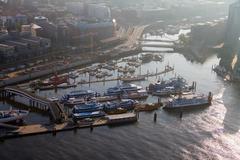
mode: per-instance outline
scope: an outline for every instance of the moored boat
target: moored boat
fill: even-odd
[[[115,87],[112,87],[107,90],[107,94],[105,95],[120,95],[124,93],[124,92],[133,91],[137,91],[142,89],[142,87],[140,86],[138,86],[134,84],[122,84],[124,85],[119,85]]]
[[[92,112],[86,112],[74,113],[72,116],[72,117],[74,121],[77,120],[88,118],[93,118],[104,117],[105,116],[105,112],[101,111],[94,111]]]
[[[76,90],[78,91],[73,91],[69,93],[64,95],[61,100],[62,102],[66,102],[67,101],[71,98],[87,98],[85,99],[91,98],[95,96],[99,96],[98,95],[95,91],[89,90]]]
[[[167,103],[164,107],[164,109],[168,110],[187,109],[191,109],[200,107],[209,106],[211,105],[212,101],[212,93],[210,92],[208,96],[200,95],[194,95],[191,97],[180,97],[172,100]]]
[[[22,110],[10,110],[6,111],[0,111],[0,123],[18,122],[21,122],[27,115],[28,117],[29,111],[23,110]]]
[[[158,82],[154,84],[150,84],[149,86],[149,90],[148,91],[153,94],[151,95],[160,96],[165,96],[174,95],[182,93],[185,93],[193,91],[196,87],[196,83],[194,82],[192,86],[189,86],[186,81],[186,80],[180,77],[176,77],[178,78],[173,78],[167,81],[164,81]]]
[[[99,102],[104,102],[117,100],[119,98],[116,96],[99,96],[101,97],[96,97],[96,101]]]
[[[105,104],[104,105],[104,111],[107,111],[105,112],[116,110],[117,108],[121,108],[129,110],[133,110],[135,107],[137,103],[136,101],[129,99],[124,99],[119,102],[109,102]]]
[[[142,90],[127,92],[125,92],[121,97],[121,98],[126,99],[144,99],[148,98],[148,94],[146,90],[142,89]]]
[[[99,111],[103,109],[104,105],[99,103],[94,102],[90,102],[88,103],[87,103],[75,105],[72,111],[73,114],[78,113],[86,112],[90,112]]]

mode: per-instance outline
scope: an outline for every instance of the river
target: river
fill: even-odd
[[[88,129],[82,129],[75,132],[72,131],[59,133],[55,136],[48,134],[3,141],[0,145],[0,160],[24,159],[45,160],[65,159],[72,160],[79,159],[84,160],[93,159],[102,160],[113,159],[117,160],[148,159],[154,160],[167,159],[240,159],[240,135],[239,131],[240,127],[240,113],[239,109],[240,99],[240,88],[238,84],[232,84],[225,82],[211,70],[212,66],[220,61],[216,56],[211,56],[202,64],[195,62],[188,62],[181,54],[175,53],[164,53],[164,62],[153,62],[146,64],[141,67],[141,72],[146,74],[146,71],[155,72],[157,66],[158,71],[163,70],[163,66],[167,64],[174,65],[175,69],[174,73],[169,73],[165,76],[160,77],[166,79],[175,75],[180,75],[185,78],[188,82],[197,81],[197,92],[206,94],[210,91],[214,93],[213,105],[205,109],[186,112],[183,113],[183,118],[179,119],[179,114],[173,113],[169,113],[161,109],[157,110],[157,123],[152,122],[154,113],[141,113],[138,122],[134,124],[115,127],[104,127],[94,128],[93,133]],[[91,88],[102,92],[110,86],[116,85],[116,82],[109,82],[105,84],[101,83],[96,84],[79,86],[75,89],[84,88]],[[56,93],[53,91],[47,91],[38,93],[43,96],[59,96],[73,89],[68,89]],[[32,123],[40,119],[48,122],[48,118],[35,113],[31,113],[30,117],[34,118]],[[151,77],[148,81],[137,83],[146,87],[150,82],[155,82],[159,77]],[[9,108],[9,104],[0,103],[0,108]],[[156,101],[155,97],[149,97],[147,101]]]

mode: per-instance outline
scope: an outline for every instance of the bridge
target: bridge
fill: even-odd
[[[24,102],[18,102],[30,107],[31,107],[44,111],[50,111],[50,113],[54,121],[54,122],[59,123],[65,121],[67,117],[64,111],[63,106],[56,102],[53,102],[51,101],[36,95],[32,93],[15,86],[8,86],[10,87],[6,87],[0,91],[0,97],[3,98],[11,98],[14,100],[15,100],[15,96],[17,96],[28,101]]]

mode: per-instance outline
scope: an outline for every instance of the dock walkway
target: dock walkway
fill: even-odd
[[[32,93],[22,89],[16,86],[8,86],[10,87],[5,87],[5,88],[1,90],[1,98],[9,98],[13,97],[13,101],[15,96],[19,96],[29,100],[28,104],[24,104],[27,105],[27,106],[36,108],[40,110],[48,112],[50,109],[50,112],[54,121],[57,122],[61,122],[65,120],[66,119],[66,115],[64,111],[62,106],[58,103],[56,102],[52,102],[47,99],[44,98]]]
[[[163,74],[165,74],[169,72],[174,71],[174,67],[168,66],[166,66],[164,70],[160,72],[153,73],[149,73],[141,75],[137,75],[139,76],[144,77],[152,77],[157,76]],[[122,79],[122,77],[116,77],[118,78],[106,79],[95,80],[89,81],[81,81],[77,83],[79,84],[86,84],[97,83],[106,82],[113,81],[117,81]]]

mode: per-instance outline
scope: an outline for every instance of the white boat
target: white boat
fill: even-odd
[[[16,122],[21,122],[29,113],[29,111],[23,110],[11,110],[11,109],[7,111],[0,111],[0,123]]]
[[[52,98],[46,98],[50,101],[55,102],[59,101],[59,98],[55,97],[50,97]]]
[[[122,96],[121,98],[126,99],[144,99],[148,98],[148,94],[146,90],[142,89],[141,90],[130,92],[125,92]]]

